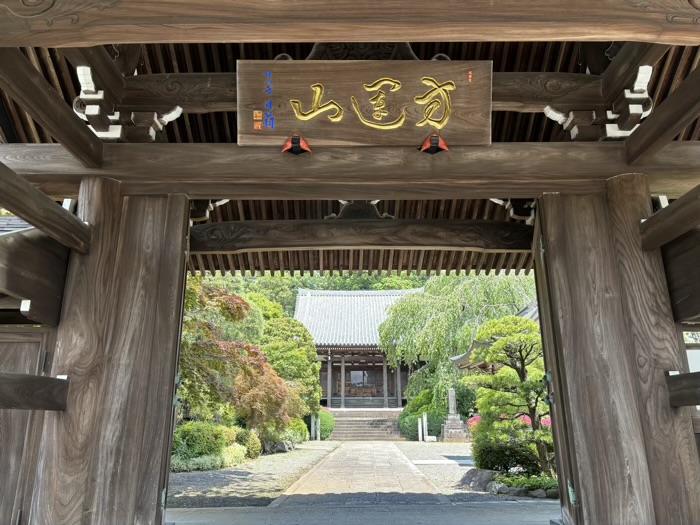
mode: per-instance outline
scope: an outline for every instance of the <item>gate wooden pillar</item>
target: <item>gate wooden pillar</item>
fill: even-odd
[[[700,469],[689,412],[669,407],[663,372],[688,368],[680,336],[673,323],[660,253],[642,253],[639,224],[651,212],[648,188],[644,175],[624,175],[610,180],[604,193],[585,195],[545,194],[538,202],[539,237],[535,243],[542,252],[536,255],[539,293],[548,295],[541,315],[551,337],[545,337],[546,354],[555,353],[556,366],[552,369],[552,358],[546,362],[554,377],[554,414],[566,414],[566,436],[557,436],[558,441],[566,440],[572,468],[561,468],[569,478],[562,485],[573,493],[563,494],[564,522],[589,525],[686,524],[700,523]]]
[[[67,280],[62,318],[58,328],[53,374],[67,374],[71,380],[66,412],[46,414],[38,464],[38,474],[29,523],[40,525],[78,524],[85,525],[161,524],[169,464],[173,418],[173,403],[183,301],[188,223],[188,199],[183,195],[135,197],[121,197],[119,184],[106,179],[85,179],[80,188],[79,217],[92,227],[92,240],[88,255],[72,254]]]

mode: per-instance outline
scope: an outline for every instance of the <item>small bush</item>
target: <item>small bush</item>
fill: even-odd
[[[539,474],[539,461],[530,444],[507,439],[503,440],[495,439],[487,433],[478,433],[473,445],[472,451],[475,463],[478,468],[498,471],[506,473],[514,469],[520,469],[527,474]]]
[[[427,411],[428,419],[428,435],[435,436],[440,436],[442,429],[442,425],[447,418],[447,414],[428,405],[423,412],[413,414],[403,415],[399,419],[399,427],[401,434],[409,440],[418,441],[418,420],[423,417],[422,414]]]
[[[222,451],[221,456],[224,469],[230,467],[243,463],[247,456],[247,449],[242,445],[235,443],[226,447]]]
[[[531,476],[507,474],[500,474],[493,479],[496,481],[512,487],[521,488],[529,490],[536,490],[540,489],[545,490],[549,490],[558,488],[558,483],[556,478],[553,478],[543,474],[536,476]]]
[[[306,423],[302,419],[296,418],[291,420],[290,424],[288,426],[285,430],[284,434],[289,436],[289,440],[296,444],[302,443],[309,440],[309,432]]]
[[[426,389],[409,401],[407,405],[404,409],[402,413],[406,413],[408,415],[415,414],[426,410],[421,410],[421,409],[431,404],[433,400],[433,394],[432,390]]]
[[[203,422],[190,422],[179,427],[175,432],[173,444],[173,450],[181,459],[189,459],[204,456],[217,456],[227,444],[227,440],[224,434],[225,427]]]
[[[329,411],[325,410],[320,410],[319,414],[321,426],[320,433],[321,440],[325,440],[328,439],[333,431],[335,423],[334,421],[334,417]]]
[[[418,436],[417,421],[420,416],[416,414],[412,414],[399,419],[399,425],[400,433],[410,441],[418,441]]]
[[[243,429],[235,426],[229,427],[224,426],[221,430],[222,430],[223,436],[227,447],[236,443],[237,443],[237,438],[239,434]]]
[[[262,453],[263,448],[260,439],[255,431],[245,429],[241,429],[237,436],[237,443],[244,446],[246,449],[246,454],[248,458],[254,459],[260,456]]]

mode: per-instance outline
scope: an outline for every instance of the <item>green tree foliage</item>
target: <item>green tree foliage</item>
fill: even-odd
[[[273,319],[282,318],[284,315],[282,305],[269,299],[260,293],[252,292],[245,295],[245,299],[255,307],[260,310],[265,321],[269,321]]]
[[[303,415],[304,407],[297,388],[289,384],[278,375],[258,347],[238,340],[241,335],[240,326],[245,324],[253,310],[248,303],[212,279],[193,278],[188,280],[185,296],[185,308],[180,365],[182,383],[180,395],[185,405],[191,410],[201,413],[211,412],[222,406],[231,405],[238,416],[244,419],[250,428],[268,425],[283,426],[293,418]],[[257,339],[262,338],[262,324],[258,331]],[[261,320],[263,314],[258,311]]]
[[[2,208],[0,208],[0,216],[12,216],[14,215],[10,212]]]
[[[266,325],[264,333],[262,350],[277,373],[286,380],[296,387],[307,408],[307,413],[318,413],[321,395],[320,376],[320,364],[317,360],[317,354],[312,335],[302,323],[290,318],[277,318],[269,321]]]
[[[380,344],[392,366],[402,363],[423,366],[410,377],[406,392],[409,398],[426,389],[433,389],[433,404],[438,408],[447,408],[447,389],[458,387],[461,375],[449,361],[449,357],[464,353],[470,348],[479,326],[488,320],[513,314],[531,302],[535,296],[534,278],[522,277],[500,275],[482,276],[442,276],[431,278],[425,285],[425,294],[409,294],[400,300],[391,308],[387,320],[379,327]]]
[[[476,404],[481,417],[477,433],[506,433],[522,442],[534,444],[541,472],[551,474],[553,470],[550,455],[552,444],[551,428],[543,425],[543,418],[549,415],[549,408],[544,402],[547,392],[542,380],[545,374],[542,346],[538,324],[531,320],[515,316],[508,316],[486,322],[476,333],[476,346],[472,355],[472,360],[495,365],[499,369],[494,375],[482,374],[466,377],[465,382],[478,387]]]

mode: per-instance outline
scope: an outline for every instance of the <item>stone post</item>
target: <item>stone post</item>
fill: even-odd
[[[310,440],[314,440],[316,435],[315,428],[315,418],[316,416],[312,414],[310,417]]]
[[[341,409],[345,409],[345,394],[346,379],[345,358],[344,354],[341,358]]]
[[[417,422],[418,428],[418,442],[423,441],[423,430],[422,419],[423,418],[419,417]]]

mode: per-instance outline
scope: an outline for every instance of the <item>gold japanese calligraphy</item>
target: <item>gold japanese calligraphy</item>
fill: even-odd
[[[432,88],[422,95],[414,98],[415,102],[421,105],[427,105],[424,109],[424,118],[415,125],[420,126],[430,125],[440,130],[446,126],[452,111],[452,105],[449,91],[455,90],[456,86],[454,82],[448,81],[441,84],[431,77],[423,77],[421,81]],[[442,114],[439,119],[435,117],[435,113],[442,109]]]
[[[322,113],[335,110],[334,115],[328,115],[328,119],[334,122],[338,122],[342,121],[344,114],[344,110],[339,104],[332,100],[324,104],[321,103],[325,89],[322,84],[317,83],[310,86],[313,91],[312,108],[306,112],[302,110],[302,103],[298,100],[289,100],[297,119],[304,121],[310,120]]]
[[[361,122],[366,125],[375,129],[386,130],[396,129],[402,126],[405,121],[406,117],[405,111],[403,111],[398,119],[390,122],[381,122],[383,118],[389,115],[386,102],[386,92],[381,88],[388,85],[391,92],[398,91],[402,86],[401,82],[390,78],[385,77],[377,80],[371,84],[364,84],[363,87],[368,92],[377,91],[376,95],[369,99],[373,109],[372,117],[374,121],[367,119],[362,113],[356,98],[351,95],[351,101],[353,108]]]

